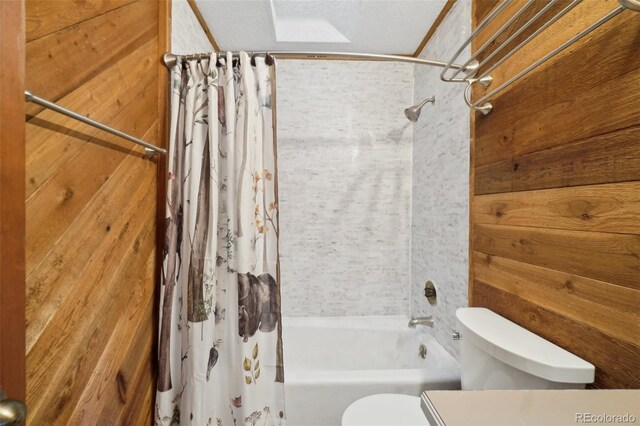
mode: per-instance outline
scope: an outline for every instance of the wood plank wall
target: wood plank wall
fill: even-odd
[[[27,398],[30,424],[151,424],[155,391],[155,351],[156,293],[155,286],[156,239],[157,159],[145,160],[141,147],[32,104],[27,107],[26,146]],[[36,94],[157,145],[164,146],[166,74],[159,60],[168,45],[168,3],[155,0],[89,0],[71,3],[53,0],[26,0],[26,86]]]
[[[25,111],[24,90],[24,8],[22,3],[3,1],[0,5],[0,213],[0,386],[7,397],[24,400],[26,391],[25,386],[25,365],[24,346],[25,342],[24,317],[25,294],[24,289],[25,276],[24,245],[25,208],[23,202],[24,195],[25,127],[23,120]]]
[[[475,115],[472,120],[472,170],[470,304],[489,308],[593,363],[596,367],[595,388],[640,388],[640,196],[640,14],[626,11],[550,62],[493,99],[494,110],[487,116]],[[618,5],[615,0],[586,0],[540,36],[519,54],[506,61],[492,73],[495,87],[507,78]],[[474,0],[474,26],[495,5],[495,1]],[[473,48],[478,48],[489,36],[484,32]],[[493,50],[506,36],[493,43]],[[502,24],[496,21],[489,30]],[[547,2],[537,2],[538,9]]]

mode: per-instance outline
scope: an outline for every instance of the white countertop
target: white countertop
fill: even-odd
[[[640,390],[514,390],[512,391],[425,391],[422,395],[421,406],[431,425],[459,426],[464,425],[482,426],[515,425],[551,425],[555,426],[588,424],[595,425],[640,425]]]

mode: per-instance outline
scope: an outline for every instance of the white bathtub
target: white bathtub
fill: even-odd
[[[339,426],[342,414],[350,403],[364,396],[379,393],[400,393],[418,396],[424,389],[460,389],[460,378],[458,362],[429,335],[423,325],[411,330],[407,325],[408,317],[393,316],[389,317],[292,317],[283,319],[286,409],[288,426]],[[419,348],[422,343],[427,349],[426,359],[419,357]]]

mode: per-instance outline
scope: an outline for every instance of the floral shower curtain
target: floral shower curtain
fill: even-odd
[[[278,215],[273,100],[275,67],[241,52],[238,59],[230,55],[199,60],[179,60],[172,71],[170,146],[168,156],[167,214],[165,243],[163,253],[158,377],[155,420],[157,425],[284,425],[284,383],[278,251]],[[274,63],[269,56],[265,62]]]

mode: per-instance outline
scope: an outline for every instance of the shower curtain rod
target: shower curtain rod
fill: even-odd
[[[410,56],[345,52],[315,52],[293,51],[255,51],[246,53],[251,56],[267,56],[309,59],[343,58],[346,59],[359,59],[377,61],[392,61],[434,66],[444,68],[448,66],[448,62],[417,58]],[[209,57],[212,53],[206,53],[183,55],[178,55],[168,52],[163,55],[164,64],[170,69],[176,64],[178,57],[185,59],[204,59]],[[458,64],[452,64],[448,67],[455,69],[459,69],[468,74],[473,74],[477,68],[477,61],[473,61],[464,67]],[[226,51],[212,52],[220,56],[226,56]],[[454,82],[458,80],[461,82],[467,81],[461,78],[459,79],[453,79]],[[238,52],[232,52],[234,57],[238,57]]]
[[[82,115],[76,112],[63,107],[55,103],[39,97],[33,94],[29,91],[25,89],[25,100],[39,105],[94,127],[128,140],[134,143],[145,147],[145,155],[150,156],[154,155],[156,153],[166,154],[166,150],[151,144],[121,131],[113,128],[102,123]]]

